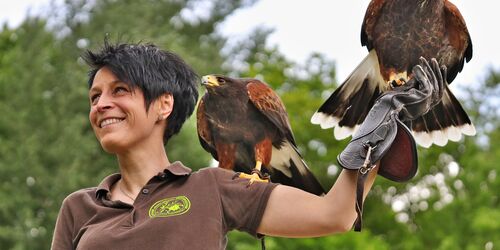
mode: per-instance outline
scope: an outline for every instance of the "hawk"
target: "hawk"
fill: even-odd
[[[310,120],[314,124],[320,124],[322,128],[334,127],[334,134],[337,139],[344,139],[353,133],[365,118],[373,103],[382,93],[406,82],[412,77],[412,68],[419,63],[419,57],[436,58],[440,64],[447,67],[447,82],[451,83],[463,68],[465,61],[469,61],[472,57],[472,43],[464,19],[455,5],[446,0],[372,0],[367,9],[361,29],[361,44],[367,47],[369,53],[360,64],[334,92],[317,111]],[[463,135],[474,135],[476,131],[468,116],[456,98],[446,85],[443,97],[440,103],[426,114],[412,121],[411,126],[416,142],[423,147],[428,147],[434,144],[443,146],[449,141],[459,141]]]
[[[197,111],[197,129],[200,142],[203,148],[212,154],[215,159],[219,161],[219,167],[249,174],[245,178],[250,178],[250,184],[255,180],[259,181],[260,171],[265,175],[270,175],[270,179],[274,182],[296,187],[317,195],[325,194],[324,190],[303,160],[297,148],[284,105],[275,92],[266,84],[256,79],[237,79],[219,75],[207,75],[202,78],[202,83],[207,89],[206,93],[200,100]]]

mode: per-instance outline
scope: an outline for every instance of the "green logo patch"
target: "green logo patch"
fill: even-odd
[[[160,200],[156,202],[150,207],[149,212],[149,218],[163,217],[167,217],[181,215],[187,212],[190,208],[191,204],[189,199],[185,196],[176,196],[178,197],[173,197]]]

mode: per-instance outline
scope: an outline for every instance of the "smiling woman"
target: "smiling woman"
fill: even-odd
[[[123,91],[128,92],[141,91],[138,98],[142,98],[147,112],[151,104],[158,99],[161,95],[170,94],[176,100],[179,105],[172,107],[172,114],[169,120],[164,137],[165,144],[171,136],[178,133],[183,123],[190,115],[193,111],[198,95],[196,84],[197,77],[193,70],[176,55],[170,52],[161,50],[153,45],[128,45],[124,44],[113,46],[106,42],[101,53],[94,53],[90,50],[83,56],[92,69],[89,74],[89,97],[92,104],[96,101],[95,98],[99,98],[99,86],[94,86],[94,84],[106,80],[110,83],[116,84],[116,88],[112,91]],[[101,72],[104,67],[106,69]]]
[[[145,101],[143,92],[140,88],[135,89],[123,82],[111,71],[109,67],[103,67],[97,71],[91,88],[89,94],[91,105],[89,116],[90,122],[98,139],[105,150],[109,153],[118,153],[124,149],[129,150],[136,141],[148,139],[151,140],[157,140],[160,145],[163,139],[164,128],[166,123],[165,118],[169,116],[172,111],[173,105],[173,100],[172,95],[168,93],[163,95],[152,103],[148,108],[144,106]]]
[[[179,162],[170,163],[164,146],[172,136],[178,132],[184,122],[192,113],[198,97],[197,88],[197,77],[193,70],[176,55],[147,44],[124,44],[112,45],[106,42],[99,52],[88,51],[83,57],[91,67],[89,81],[90,123],[103,149],[117,157],[119,172],[105,178],[99,186],[74,192],[64,200],[58,218],[51,249],[223,249],[226,244],[226,233],[230,230],[237,228],[255,235],[268,198],[276,184],[257,184],[247,189],[245,180],[232,180],[234,173],[226,170],[210,168],[193,173]]]

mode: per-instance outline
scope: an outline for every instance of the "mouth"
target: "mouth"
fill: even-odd
[[[215,87],[219,86],[219,84],[215,76],[209,75],[207,75],[202,77],[202,82],[201,84],[207,87]]]
[[[126,119],[124,118],[108,118],[101,120],[98,127],[103,128],[110,125],[115,124],[122,122],[122,121]]]

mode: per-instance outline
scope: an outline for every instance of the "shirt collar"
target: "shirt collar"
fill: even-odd
[[[177,161],[168,166],[167,167],[164,171],[165,173],[168,172],[176,176],[184,176],[189,175],[192,171],[191,169],[183,165],[180,161]]]
[[[164,171],[153,177],[161,177],[165,175],[163,174],[168,174],[179,177],[189,175],[192,171],[191,169],[183,165],[180,161],[176,161],[165,168]],[[96,195],[97,199],[100,195],[105,195],[110,192],[111,186],[121,178],[121,174],[117,173],[114,173],[104,178],[98,186],[96,190]]]

